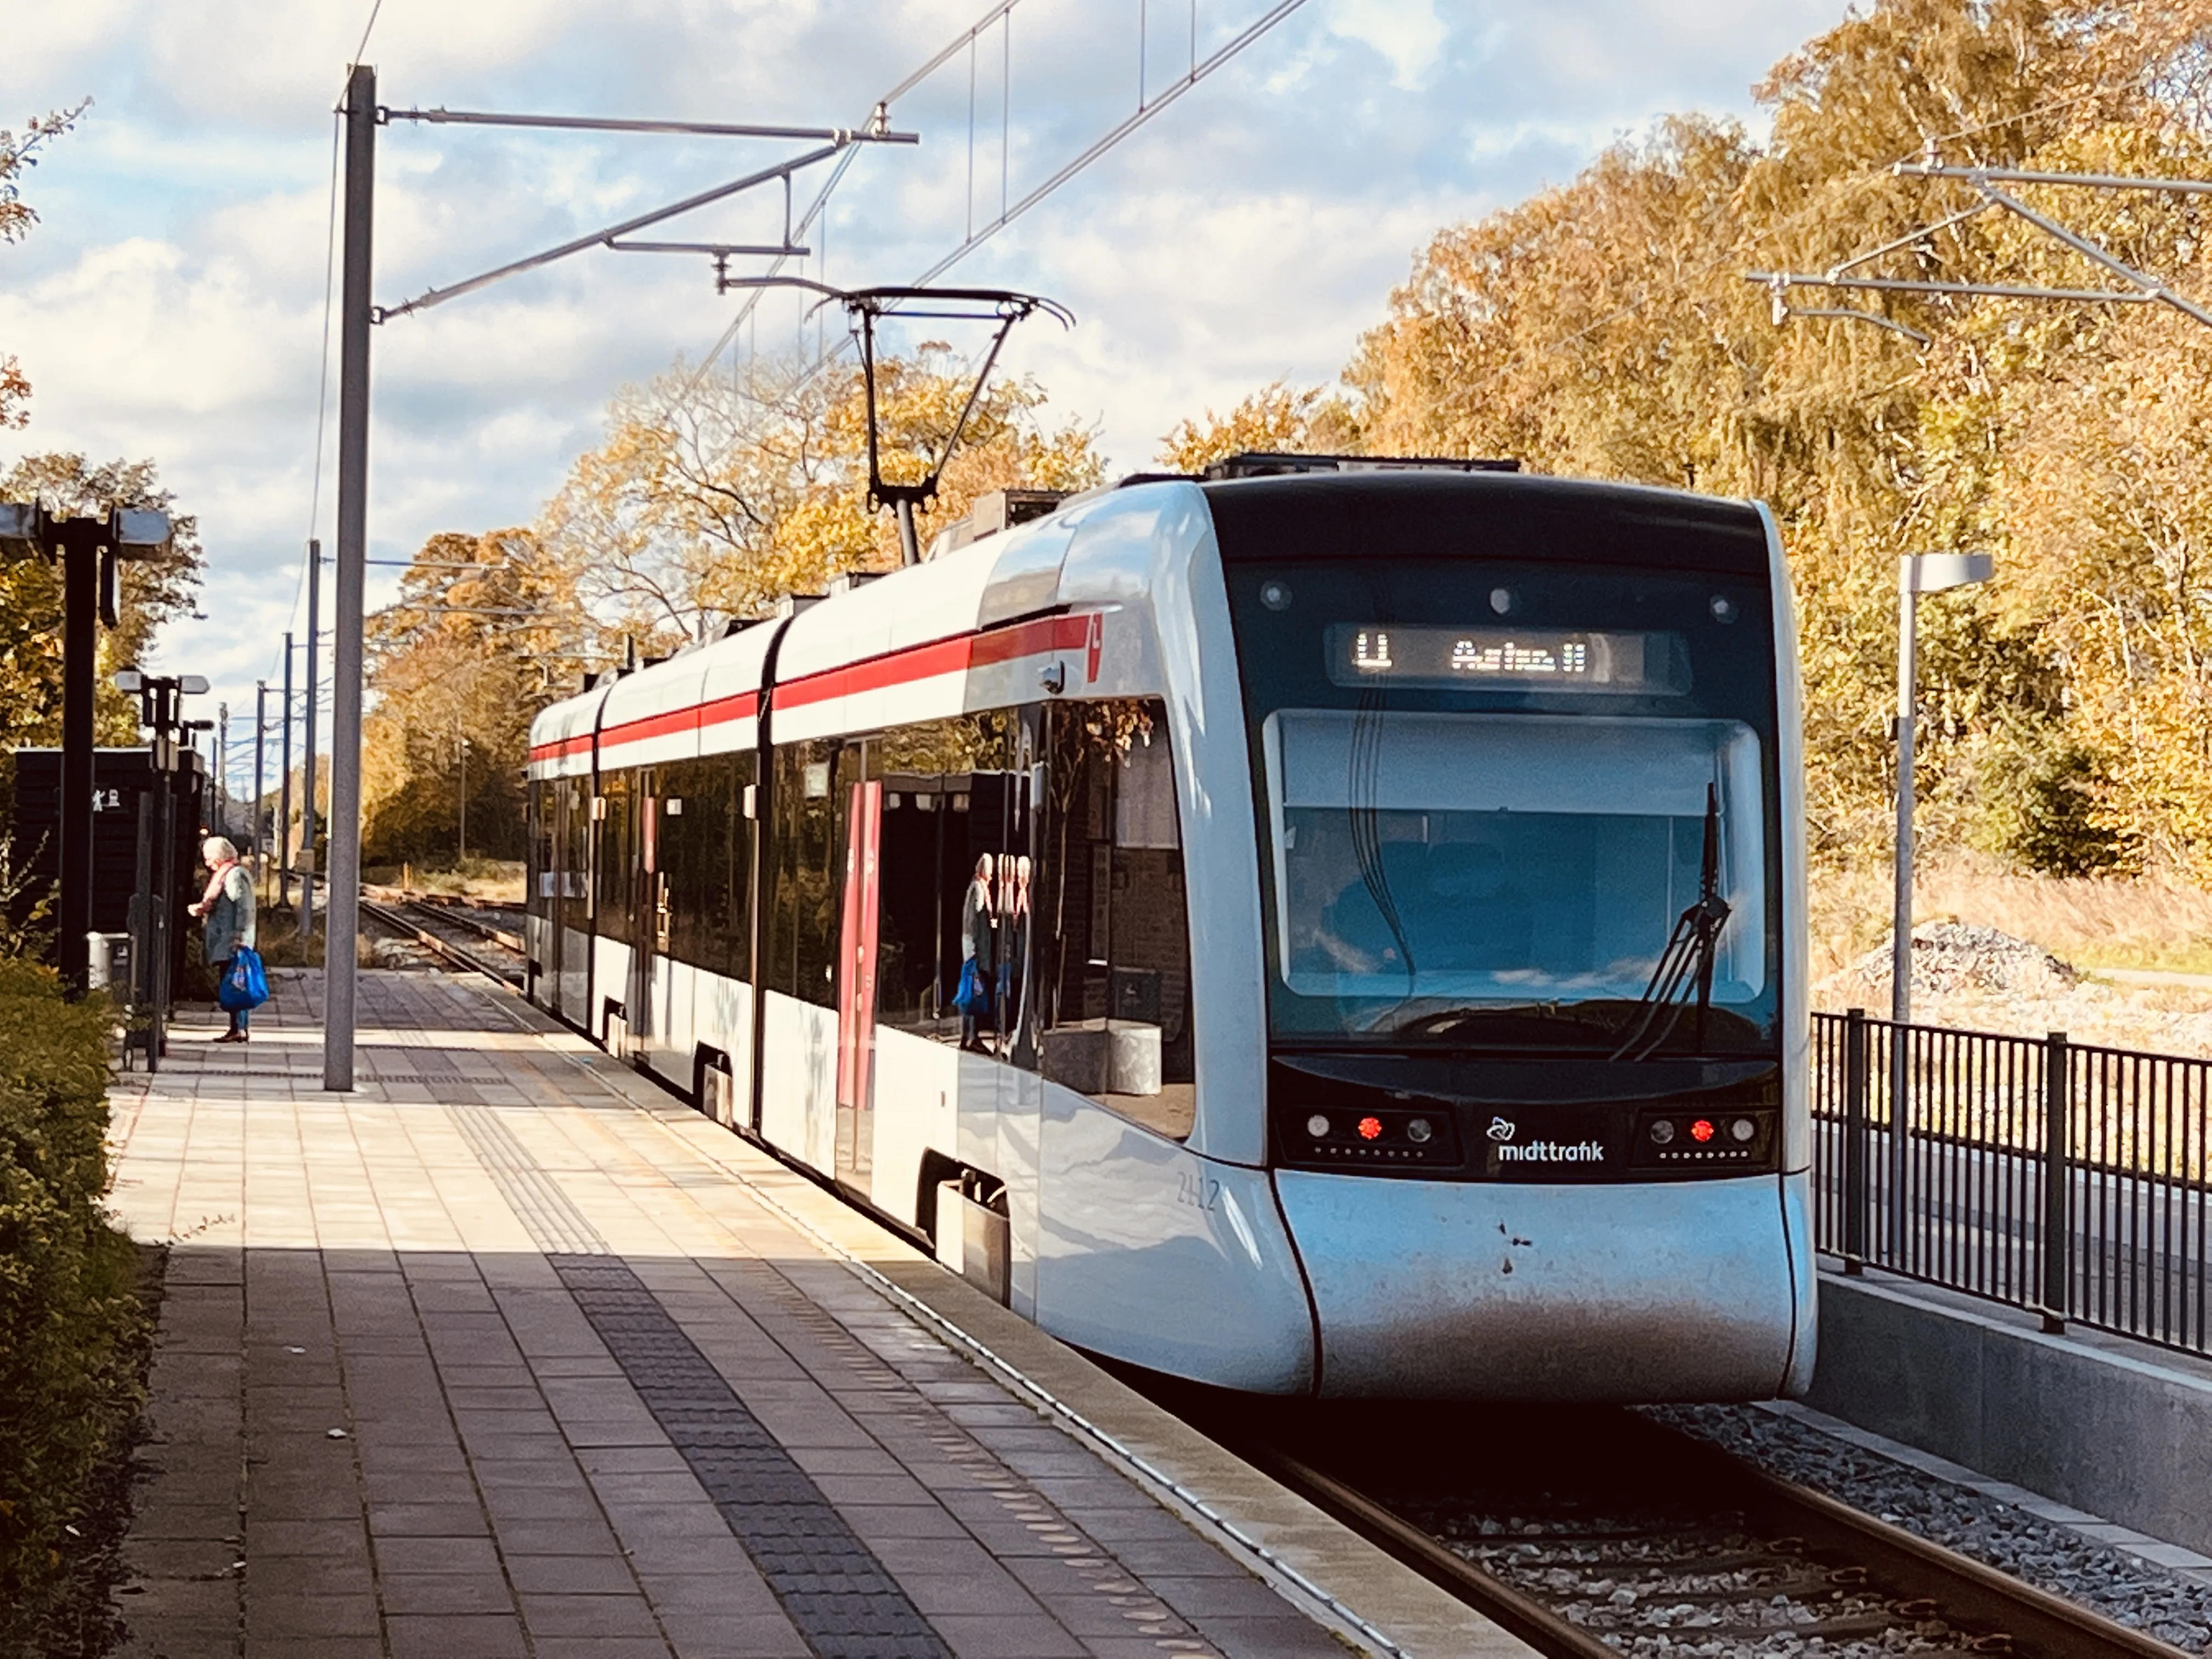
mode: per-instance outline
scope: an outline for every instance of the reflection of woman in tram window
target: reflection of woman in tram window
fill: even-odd
[[[979,1020],[991,1014],[993,984],[996,975],[996,917],[992,885],[995,865],[992,854],[980,855],[963,903],[961,930],[963,963],[955,1003],[962,1013],[961,1048],[981,1053],[993,1052],[979,1036]]]
[[[1000,937],[1001,947],[997,971],[998,1002],[1001,1030],[1010,1036],[1018,1032],[1020,1012],[1015,1005],[1025,986],[1030,928],[1030,890],[1031,860],[1025,855],[1000,859],[1007,875],[1002,888]]]

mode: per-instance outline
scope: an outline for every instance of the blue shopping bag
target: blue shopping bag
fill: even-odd
[[[218,990],[219,1006],[228,1012],[246,1012],[257,1007],[268,999],[268,987],[264,964],[256,950],[241,947],[225,968]]]
[[[988,1014],[991,1005],[990,987],[979,970],[973,957],[963,960],[957,988],[951,1005],[963,1014],[981,1017]]]

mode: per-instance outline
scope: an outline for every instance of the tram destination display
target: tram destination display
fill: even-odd
[[[1360,686],[1378,683],[1421,688],[1473,688],[1632,696],[1685,695],[1690,680],[1687,650],[1679,633],[1370,623],[1336,623],[1326,632],[1328,676],[1337,685]]]

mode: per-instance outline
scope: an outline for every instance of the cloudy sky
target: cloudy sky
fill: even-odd
[[[1039,377],[1059,414],[1093,424],[1117,466],[1141,467],[1174,423],[1270,381],[1333,378],[1429,234],[1571,177],[1601,147],[1670,110],[1753,112],[1748,88],[1778,57],[1842,16],[1844,0],[1311,0],[955,268],[955,277],[1049,294],[1079,318],[1072,333],[1033,322],[1011,343],[1006,367]],[[374,0],[76,0],[12,8],[0,69],[0,125],[91,95],[93,108],[27,179],[41,224],[0,257],[0,352],[15,352],[36,387],[29,428],[0,434],[0,461],[50,447],[155,459],[207,544],[206,619],[169,630],[161,665],[209,674],[235,710],[252,708],[253,680],[278,676],[307,535],[331,539],[331,417],[318,511],[313,505],[335,100]],[[834,195],[805,272],[846,285],[910,280],[1135,110],[1270,9],[1272,0],[1023,0],[965,45],[985,0],[381,0],[365,50],[385,104],[846,127],[949,44],[961,48],[890,109],[921,144],[864,149]],[[594,251],[376,331],[370,556],[403,559],[430,533],[527,522],[598,431],[613,392],[713,347],[735,313],[700,259]],[[375,295],[386,306],[678,198],[808,148],[785,141],[548,135],[394,123],[380,131]],[[783,194],[766,189],[643,233],[670,240],[773,241],[782,233]],[[814,338],[784,300],[764,305],[732,352],[791,353]],[[802,207],[827,173],[799,175]]]

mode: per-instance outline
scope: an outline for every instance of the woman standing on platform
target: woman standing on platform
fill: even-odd
[[[229,839],[212,835],[203,844],[203,860],[211,872],[201,900],[190,908],[191,914],[204,918],[204,957],[220,982],[240,950],[254,948],[257,941],[256,900],[252,880],[240,864],[238,851]],[[231,1010],[229,1030],[216,1041],[243,1042],[248,1041],[248,1012],[244,1009]]]

